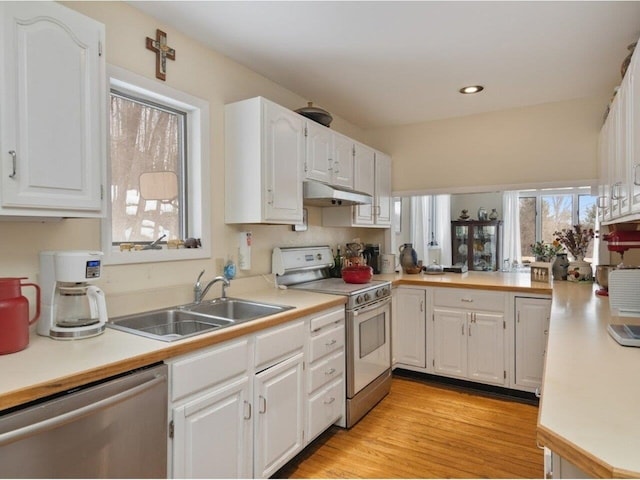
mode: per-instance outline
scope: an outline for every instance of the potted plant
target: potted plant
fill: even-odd
[[[551,262],[555,256],[563,250],[563,248],[559,241],[555,240],[551,244],[540,241],[530,245],[531,250],[535,257],[535,261]]]

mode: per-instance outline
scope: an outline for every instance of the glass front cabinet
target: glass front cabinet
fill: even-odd
[[[497,271],[500,267],[502,225],[502,221],[455,221],[451,221],[452,257],[453,266],[467,265],[468,270],[483,271]]]

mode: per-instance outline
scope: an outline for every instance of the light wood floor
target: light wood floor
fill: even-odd
[[[390,394],[350,430],[333,427],[322,435],[311,446],[274,475],[280,478],[543,478],[543,453],[536,445],[536,423],[538,407],[528,404],[469,392],[458,388],[401,377],[394,377]]]

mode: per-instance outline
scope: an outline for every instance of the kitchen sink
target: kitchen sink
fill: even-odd
[[[129,315],[110,319],[106,326],[110,328],[154,339],[168,342],[178,340],[256,319],[288,310],[294,307],[255,302],[232,298],[220,298],[210,301],[190,304],[158,310]]]
[[[233,298],[219,298],[214,300],[200,303],[187,305],[180,307],[185,310],[227,319],[237,322],[250,320],[282,312],[294,308],[294,307],[261,303]]]
[[[107,326],[111,328],[163,341],[174,341],[235,324],[231,319],[223,319],[175,308],[168,309],[147,312],[110,319]]]

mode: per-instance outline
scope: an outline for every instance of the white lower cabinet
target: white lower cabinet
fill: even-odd
[[[434,306],[432,315],[433,325],[433,357],[432,364],[434,373],[492,385],[507,386],[505,351],[506,327],[505,312],[505,297],[504,293],[461,289],[443,289],[434,289]]]
[[[247,478],[252,476],[251,451],[251,419],[249,397],[249,378],[245,376],[237,381],[213,391],[203,397],[188,403],[173,410],[174,434],[173,478]]]
[[[309,325],[308,348],[307,399],[306,440],[307,444],[330,426],[340,420],[345,418],[345,400],[346,396],[344,376],[345,372],[345,313],[343,307],[313,318]],[[344,420],[341,425],[345,425]]]
[[[425,368],[427,352],[426,343],[426,310],[427,302],[425,289],[400,287],[394,290],[395,297],[393,306],[392,321],[394,325],[392,341],[394,365],[401,368],[407,366]]]
[[[301,352],[292,357],[256,374],[254,395],[255,421],[254,472],[254,478],[266,478],[272,475],[291,458],[303,448],[303,353]]]
[[[172,478],[265,478],[270,476],[303,449],[308,442],[344,416],[344,308],[335,308],[167,361],[170,373],[170,406],[169,470]]]
[[[533,298],[515,297],[515,350],[514,387],[529,391],[536,391],[541,385],[547,343],[551,306],[551,299],[545,298]]]

